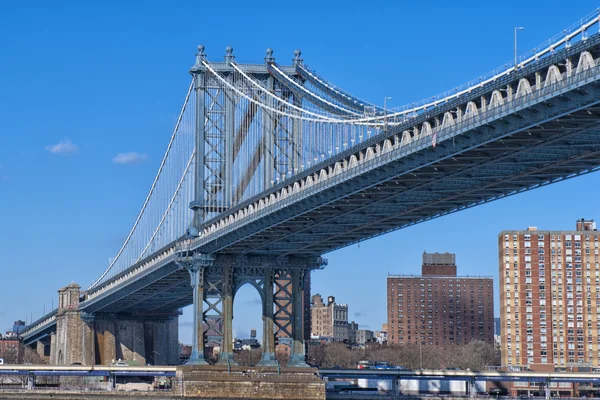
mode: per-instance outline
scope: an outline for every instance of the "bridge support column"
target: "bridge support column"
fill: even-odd
[[[97,319],[95,322],[96,343],[98,351],[96,361],[97,364],[108,365],[117,359],[116,348],[115,327],[115,323],[114,319],[110,319]]]
[[[142,321],[134,318],[124,318],[116,321],[116,334],[115,338],[116,346],[116,355],[118,359],[132,361],[136,364],[144,365],[146,362],[144,335],[144,327]]]
[[[289,366],[298,367],[309,367],[305,360],[304,333],[303,299],[304,279],[305,270],[301,269],[295,269],[291,271],[292,277],[292,328],[293,342],[290,357]]]
[[[56,365],[70,365],[74,363],[83,363],[83,352],[84,350],[82,341],[83,335],[83,326],[85,323],[81,318],[81,314],[79,308],[80,286],[75,283],[59,289],[59,296],[58,309],[56,317],[56,324],[57,330],[56,339],[56,350],[57,354]]]
[[[44,358],[45,354],[45,347],[44,343],[40,340],[39,339],[36,343],[36,351],[39,357]]]
[[[56,351],[56,334],[57,333],[53,332],[50,335],[50,357],[49,361],[50,365],[55,365],[57,364]]]
[[[223,336],[221,346],[221,350],[218,363],[222,364],[237,365],[233,359],[233,334],[232,330],[233,312],[233,268],[231,264],[227,264],[223,267],[222,288],[222,307],[223,329]]]
[[[80,313],[80,317],[82,321],[82,327],[81,332],[82,336],[81,340],[82,352],[82,365],[94,365],[96,362],[96,357],[95,353],[96,349],[95,342],[95,337],[94,333],[95,329],[95,324],[93,315],[85,313]]]
[[[175,315],[164,319],[145,320],[143,323],[144,327],[144,335],[145,357],[146,362],[156,365],[175,365],[179,363],[178,319]]]
[[[264,366],[270,366],[277,365],[277,361],[275,355],[274,317],[274,297],[273,293],[274,285],[274,273],[272,269],[265,269],[264,276],[264,292],[263,315],[263,349],[262,358],[259,365]]]
[[[192,351],[189,359],[186,364],[198,365],[203,364],[208,364],[204,357],[204,329],[203,324],[204,302],[204,269],[192,266],[188,268],[190,274],[193,293],[193,330]]]
[[[193,290],[193,324],[192,351],[189,359],[186,364],[197,365],[207,365],[204,352],[205,345],[204,314],[204,306],[205,294],[204,290],[205,278],[205,267],[213,264],[213,258],[202,254],[200,254],[190,263],[183,264],[190,274],[192,290]]]
[[[195,122],[195,149],[196,153],[195,172],[194,199],[190,204],[190,208],[194,211],[194,229],[199,229],[204,221],[205,213],[204,207],[205,203],[204,197],[205,195],[205,131],[205,96],[206,92],[205,73],[205,68],[201,62],[205,59],[204,46],[199,46],[195,64],[191,71],[194,78],[194,88],[196,92],[196,102],[195,107],[196,111]]]

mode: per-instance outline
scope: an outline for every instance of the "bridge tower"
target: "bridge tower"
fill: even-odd
[[[275,61],[272,49],[267,49],[263,65],[243,65],[248,78],[264,87],[271,95],[258,92],[249,94],[234,65],[233,47],[228,46],[222,63],[207,63],[204,45],[199,45],[195,64],[191,69],[195,94],[195,174],[194,197],[189,206],[194,212],[193,223],[188,232],[192,237],[198,234],[210,219],[231,209],[253,194],[262,191],[298,171],[300,167],[302,146],[302,124],[297,121],[283,121],[287,117],[275,112],[275,96],[294,104],[299,110],[302,106],[302,97],[272,75],[268,69]],[[250,251],[243,254],[181,252],[179,264],[190,272],[194,301],[194,334],[190,364],[206,364],[204,350],[207,342],[221,347],[219,363],[233,364],[233,339],[232,335],[233,301],[237,290],[248,282],[258,290],[263,304],[263,358],[260,365],[276,365],[275,350],[275,337],[289,344],[290,365],[306,366],[304,346],[306,313],[304,309],[310,300],[310,292],[304,290],[312,269],[321,267],[325,262],[318,256],[288,257],[279,258],[268,253],[254,254]],[[300,51],[296,49],[292,66],[280,67],[296,79],[303,80],[295,71],[295,65],[302,62]],[[259,107],[255,100],[260,100],[266,107]]]

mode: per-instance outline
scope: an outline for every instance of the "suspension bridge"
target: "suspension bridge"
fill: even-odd
[[[263,365],[274,364],[275,336],[290,344],[291,365],[303,366],[310,271],[327,265],[321,255],[358,242],[451,213],[595,171],[600,165],[600,14],[594,13],[515,61],[452,90],[390,111],[351,95],[316,73],[296,50],[291,66],[279,64],[270,48],[260,64],[239,63],[229,46],[222,62],[209,61],[201,44],[190,72],[192,79],[169,143],[148,194],[125,242],[102,274],[86,291],[73,284],[59,291],[59,307],[28,326],[23,339],[49,353],[52,364],[102,364],[127,353],[157,363],[167,360],[158,356],[158,338],[176,337],[176,326],[165,334],[164,321],[176,321],[178,309],[194,304],[194,339],[191,363],[205,364],[204,348],[211,343],[220,345],[220,363],[232,363],[232,304],[236,291],[247,282],[257,288],[263,303]]]

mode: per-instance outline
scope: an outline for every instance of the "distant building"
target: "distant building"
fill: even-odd
[[[392,344],[418,343],[441,346],[458,345],[466,344],[473,340],[480,340],[493,345],[493,283],[491,277],[458,277],[454,253],[429,253],[423,252],[422,276],[402,275],[387,277],[388,341]]]
[[[8,332],[4,337],[0,337],[0,356],[6,364],[16,364],[22,362],[22,357],[21,350],[22,346],[19,338],[14,332]]]
[[[501,327],[501,352],[502,364],[508,366],[527,366],[532,369],[559,367],[563,368],[599,366],[599,356],[600,334],[598,322],[600,318],[600,238],[594,220],[576,220],[576,231],[543,231],[531,226],[527,230],[503,231],[498,235]]]
[[[311,315],[311,337],[328,338],[333,341],[341,341],[348,340],[349,336],[348,329],[348,306],[345,304],[339,304],[335,302],[335,297],[329,296],[327,300],[327,304],[324,303],[320,294],[316,294],[312,296]]]
[[[191,355],[192,350],[192,346],[179,343],[180,350],[179,361],[180,359],[180,364],[185,364],[189,359]]]
[[[500,334],[500,326],[501,326],[500,322],[500,318],[494,318],[494,335],[499,336]]]
[[[361,345],[361,346],[368,342],[373,340],[374,336],[373,331],[364,329],[360,329],[356,331],[356,344]]]
[[[359,328],[357,323],[355,321],[351,321],[348,325],[348,343],[352,344],[356,344],[356,333]]]
[[[20,320],[16,320],[13,325],[12,332],[19,336],[25,329],[26,324],[25,321]]]
[[[374,339],[380,344],[386,344],[388,340],[388,336],[387,329],[388,331],[387,324],[385,323],[381,325],[383,326],[381,331],[376,331],[374,334]]]

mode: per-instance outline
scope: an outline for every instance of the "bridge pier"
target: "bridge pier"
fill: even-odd
[[[261,298],[263,307],[263,355],[260,363],[261,367],[278,365],[275,355],[275,337],[291,339],[289,366],[308,366],[305,362],[304,329],[305,315],[304,308],[305,304],[304,281],[310,270],[322,267],[325,262],[319,257],[286,257],[277,259],[258,255],[242,256],[223,254],[215,254],[211,255],[186,253],[180,256],[179,265],[189,271],[194,291],[194,326],[192,356],[188,364],[205,364],[203,345],[208,342],[217,343],[221,348],[218,364],[235,365],[233,357],[233,300],[238,289],[248,283],[256,288]]]
[[[50,336],[50,363],[56,365],[70,365],[75,364],[90,365],[99,364],[108,365],[119,359],[135,365],[144,365],[148,363],[163,365],[176,365],[179,361],[178,328],[178,315],[150,315],[112,314],[90,314],[79,311],[80,287],[74,283],[59,290],[59,306],[57,314],[56,334]],[[40,355],[45,353],[45,343],[37,342],[37,350]]]
[[[156,318],[125,315],[113,315],[107,316],[97,315],[95,322],[95,345],[98,355],[95,360],[96,364],[106,365],[120,359],[133,365],[145,365],[149,363],[155,365],[174,365],[179,363],[178,331],[178,317],[173,316]]]
[[[82,344],[82,332],[84,323],[81,319],[79,310],[80,292],[80,286],[74,283],[62,288],[58,290],[59,295],[58,308],[56,319],[57,320],[56,349],[56,364],[61,365],[70,365],[74,363],[83,363]]]
[[[223,270],[222,287],[222,301],[223,337],[221,345],[221,351],[219,357],[219,364],[236,365],[236,364],[233,358],[233,334],[232,330],[233,322],[233,279],[234,267],[230,264],[224,266]]]
[[[49,362],[52,366],[57,364],[56,343],[56,334],[57,333],[54,332],[50,333],[50,353]]]
[[[262,352],[262,358],[258,365],[263,366],[272,366],[277,365],[275,353],[274,319],[274,298],[273,294],[274,286],[274,273],[272,269],[268,268],[264,272],[264,290],[263,313],[263,329]]]
[[[36,351],[38,355],[39,356],[43,358],[44,356],[45,351],[45,347],[44,343],[40,340],[39,339],[36,343]]]
[[[95,346],[95,364],[106,365],[117,359],[116,350],[115,327],[115,323],[113,319],[109,318],[103,318],[99,316],[94,320],[94,334],[95,338],[94,342]]]
[[[308,367],[305,361],[304,330],[303,299],[303,294],[304,288],[303,284],[305,271],[298,269],[294,269],[292,272],[292,291],[291,295],[292,299],[292,331],[293,342],[290,357],[289,366],[300,367]]]

